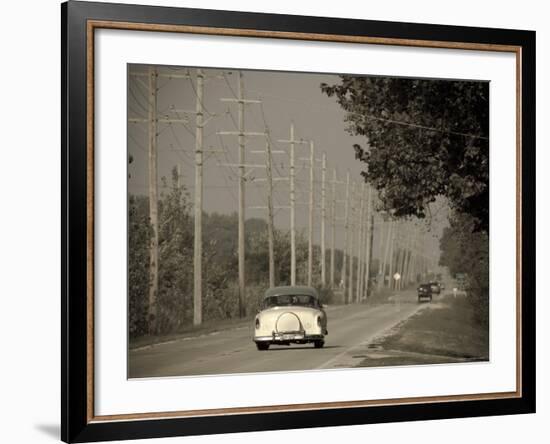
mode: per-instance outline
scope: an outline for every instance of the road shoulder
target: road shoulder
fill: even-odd
[[[489,353],[488,326],[476,322],[474,308],[465,297],[457,298],[446,296],[437,302],[426,304],[426,308],[400,323],[384,334],[375,338],[365,347],[362,360],[356,367],[372,367],[470,362],[488,361]]]

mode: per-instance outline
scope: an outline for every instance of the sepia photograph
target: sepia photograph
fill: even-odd
[[[128,379],[344,369],[391,366],[458,364],[489,361],[489,80],[415,78],[334,73],[289,72],[205,67],[128,64],[127,69],[127,191]]]
[[[221,440],[225,434],[287,430],[293,436],[318,430],[323,437],[338,426],[376,430],[375,424],[459,419],[480,424],[475,436],[485,436],[486,421],[537,412],[537,351],[536,234],[536,100],[537,34],[514,17],[510,23],[473,20],[467,13],[424,20],[416,6],[410,15],[347,13],[340,8],[303,16],[308,10],[278,11],[169,6],[68,1],[61,7],[61,281],[61,387],[61,437],[66,442],[206,436]],[[405,428],[398,441],[412,434]],[[36,179],[28,185],[36,195]]]

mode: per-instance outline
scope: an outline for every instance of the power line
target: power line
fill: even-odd
[[[224,168],[221,168],[222,172],[221,176],[224,181],[226,189],[229,192],[233,199],[236,204],[238,203],[238,199],[236,195],[234,193],[233,188],[228,182],[228,180],[226,176],[226,171],[224,171]],[[217,153],[213,153],[216,158],[218,157]],[[218,158],[218,162],[219,164],[219,160]],[[227,155],[226,158],[227,160]]]
[[[146,117],[146,115],[142,115],[140,111],[133,107],[133,104],[128,101],[128,110],[132,112],[137,118],[141,118],[145,119]]]
[[[238,99],[238,95],[235,92],[230,84],[230,83],[227,78],[226,74],[223,70],[222,73],[222,75],[231,93],[234,97],[236,99]]]
[[[128,131],[128,136],[131,138],[135,145],[145,153],[148,154],[148,149],[143,145],[134,137],[132,133]]]
[[[401,121],[397,120],[378,117],[361,113],[357,113],[349,112],[349,114],[356,115],[360,116],[366,119],[388,122],[389,123],[412,127],[429,131],[445,133],[450,134],[457,135],[469,138],[480,139],[485,140],[489,140],[488,137],[478,135],[459,132],[438,128],[421,125],[409,122]]]
[[[226,108],[226,112],[225,114],[230,116],[232,122],[235,128],[238,128],[238,125],[229,107]]]
[[[181,142],[174,129],[172,126],[173,125],[170,125],[170,129],[173,135],[176,142],[180,147],[182,152],[186,154],[184,155],[187,156],[189,155],[185,152],[187,151],[184,146]],[[193,161],[195,160],[190,157],[188,157],[188,160],[192,162],[195,162]]]
[[[137,97],[132,89],[131,85],[128,89],[130,93],[130,94],[134,99],[136,104],[142,109],[145,114],[146,115],[147,115],[149,111],[140,101]]]
[[[160,91],[161,90],[170,83],[172,79],[170,78],[168,78],[164,83],[164,84],[158,87],[157,86],[157,91]]]

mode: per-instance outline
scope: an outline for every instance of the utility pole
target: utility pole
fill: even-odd
[[[290,268],[291,274],[291,284],[292,286],[296,285],[296,229],[295,216],[296,212],[295,209],[296,205],[295,184],[295,144],[305,144],[309,142],[301,140],[296,140],[294,132],[295,130],[293,121],[291,122],[290,129],[290,140],[279,140],[278,142],[290,144],[290,169],[289,180],[290,202],[290,229],[291,251],[291,264]]]
[[[387,264],[388,258],[389,250],[393,228],[393,221],[391,218],[386,224],[386,237],[384,253],[384,258],[382,263],[381,274],[382,274],[380,282],[378,284],[379,289],[385,285],[385,281]]]
[[[407,239],[403,249],[402,261],[401,266],[401,278],[399,282],[399,287],[401,291],[406,286],[405,275],[405,268],[408,255],[408,241]]]
[[[294,124],[292,121],[290,129],[290,181],[289,187],[290,191],[290,214],[291,258],[291,284],[292,286],[296,285],[296,226],[295,217],[296,211],[295,209],[296,205],[295,182],[295,152],[294,129]]]
[[[383,215],[377,215],[376,222],[378,228],[380,241],[378,243],[378,258],[377,277],[376,281],[377,289],[380,290],[381,286],[381,281],[380,277],[382,268],[382,264],[384,256],[384,247],[385,241],[384,243],[385,235],[385,223]]]
[[[364,224],[363,220],[364,218],[365,185],[365,182],[362,182],[360,194],[360,200],[358,220],[358,226],[357,230],[358,234],[358,242],[357,240],[358,248],[357,256],[356,281],[356,302],[360,302],[361,295],[361,291],[363,255]]]
[[[324,288],[326,285],[326,246],[325,241],[326,233],[325,235],[326,223],[326,152],[324,152],[322,156],[321,195],[321,283]]]
[[[396,257],[395,272],[399,274],[401,274],[401,273],[400,265],[402,260],[403,254],[403,250],[404,252],[403,247],[398,245],[397,248]],[[394,279],[394,289],[396,290],[400,290],[401,288],[401,279],[397,280]]]
[[[396,238],[396,234],[398,231],[398,227],[397,225],[393,231],[392,229],[392,235],[390,241],[389,263],[389,267],[388,286],[391,290],[393,287],[393,282],[394,262],[394,258],[393,260]]]
[[[343,260],[341,277],[341,281],[343,285],[343,297],[345,303],[346,301],[346,280],[347,276],[346,269],[346,259],[348,251],[349,235],[349,200],[350,174],[348,170],[346,177],[345,207],[344,214],[344,239]]]
[[[367,216],[370,218],[370,224],[369,228],[368,233],[366,252],[366,264],[364,281],[365,289],[365,293],[367,298],[369,297],[369,293],[370,271],[372,262],[373,250],[374,223],[374,215],[372,209],[372,189],[369,185],[368,210]]]
[[[408,269],[410,260],[410,256],[412,248],[412,244],[414,236],[413,231],[413,226],[409,223],[407,227],[407,232],[406,253],[403,264],[403,274],[405,279],[402,283],[402,287],[408,286],[408,279],[407,281],[408,273]]]
[[[411,262],[409,276],[409,280],[414,283],[416,284],[417,280],[416,267],[417,269],[417,253],[419,237],[419,230],[418,226],[415,226],[415,233],[414,240],[412,248]]]
[[[416,240],[415,238],[411,251],[408,268],[408,282],[416,284]]]
[[[314,164],[315,160],[314,155],[314,142],[310,141],[310,172],[309,187],[310,185],[309,194],[309,211],[308,234],[308,272],[307,285],[310,286],[312,285],[313,260],[313,227],[314,205]]]
[[[414,258],[415,254],[414,253],[416,246],[417,230],[416,226],[412,226],[412,233],[410,241],[409,252],[406,265],[406,269],[405,273],[406,279],[406,283],[409,284],[413,282],[412,275],[414,267]]]
[[[399,281],[392,278],[395,273],[399,273],[399,266],[401,255],[401,246],[402,226],[401,221],[398,226],[398,229],[393,243],[394,261],[391,277],[392,289],[399,290]]]
[[[245,127],[244,108],[246,104],[261,103],[259,100],[249,100],[244,98],[244,83],[242,71],[239,71],[237,98],[222,98],[221,102],[236,102],[238,106],[238,132],[228,131],[217,132],[221,135],[234,135],[238,136],[239,153],[237,166],[239,172],[238,205],[238,271],[239,293],[239,316],[243,318],[246,314],[245,275],[245,199],[246,177],[245,169],[247,166],[256,167],[265,167],[265,165],[246,165],[245,142],[245,136],[261,136],[265,137],[266,132],[245,132]]]
[[[279,181],[288,180],[288,177],[281,177],[273,178],[273,154],[288,154],[284,151],[280,150],[273,150],[271,146],[268,128],[265,129],[266,141],[265,139],[266,146],[265,150],[252,150],[251,153],[265,155],[266,178],[257,178],[253,181],[265,181],[267,184],[267,206],[249,206],[248,209],[267,209],[268,214],[267,219],[269,259],[269,277],[270,287],[275,287],[275,271],[274,248],[274,209],[291,208],[288,206],[279,206],[275,207],[273,203],[273,181]],[[255,167],[255,165],[244,165],[250,167]]]
[[[238,266],[239,288],[239,316],[244,318],[245,314],[245,226],[245,171],[244,167],[245,161],[245,156],[244,119],[244,88],[242,71],[239,71],[238,93],[239,97],[238,106],[238,130],[240,134],[238,135],[239,153],[239,184],[238,199],[239,203],[238,222]]]
[[[203,92],[204,76],[201,69],[197,69],[197,81],[196,120],[195,149],[195,190],[194,213],[194,312],[193,321],[194,325],[200,325],[202,322],[202,206],[203,184]]]
[[[417,239],[417,229],[415,225],[414,230],[414,232],[413,239],[411,243],[411,247],[408,264],[407,267],[407,271],[408,283],[412,283],[414,282],[413,278],[414,264],[415,251]]]
[[[352,221],[355,219],[351,216],[352,223],[349,227],[349,236],[350,240],[349,247],[349,278],[348,299],[350,303],[353,301],[353,279],[354,257],[354,251],[355,241],[354,230],[356,224]],[[356,185],[355,180],[352,184],[351,199],[352,204],[351,209],[354,216],[356,211]]]
[[[336,169],[333,169],[332,188],[332,194],[330,214],[331,222],[331,226],[330,267],[330,286],[333,290],[334,287],[335,273],[335,242],[336,220],[336,190],[337,176]]]
[[[403,244],[403,252],[400,269],[401,269],[401,278],[399,282],[399,288],[402,289],[406,286],[406,269],[405,269],[408,256],[409,252],[409,248],[411,237],[410,228],[407,223],[405,227],[405,241]]]
[[[182,185],[182,179],[181,181],[182,172],[181,165],[182,164],[178,163],[176,169],[177,177],[176,186],[178,190],[180,189]]]
[[[420,228],[417,227],[414,246],[413,267],[412,269],[413,275],[412,277],[415,284],[418,282],[418,276],[420,268],[421,259],[420,256],[420,237],[421,235]]]
[[[404,275],[403,287],[406,287],[410,282],[408,276],[410,262],[411,256],[411,250],[407,248],[405,258],[403,271]]]
[[[158,182],[157,151],[157,73],[155,67],[149,67],[148,73],[149,85],[148,117],[149,125],[148,163],[149,173],[149,205],[150,221],[152,228],[152,234],[150,242],[150,265],[149,304],[148,308],[149,326],[149,334],[156,334],[157,330],[157,310],[158,280],[159,258],[158,249],[159,243],[158,220]]]
[[[368,217],[366,209],[367,203],[365,200],[364,207],[362,213],[362,221],[360,235],[360,243],[359,248],[361,252],[359,256],[360,266],[358,269],[358,274],[357,293],[356,298],[359,303],[363,299],[364,291],[364,278],[366,259],[366,248],[368,229]]]
[[[268,237],[269,259],[269,279],[270,287],[275,287],[275,278],[274,247],[274,234],[273,211],[273,189],[272,166],[272,152],[268,137],[266,139],[266,167],[268,190],[267,196],[268,216]]]
[[[369,185],[366,185],[367,190],[367,194],[365,206],[365,210],[363,228],[362,251],[363,251],[362,258],[360,289],[360,293],[359,300],[363,300],[365,295],[367,284],[368,279],[365,279],[365,276],[368,271],[369,266],[369,262],[370,234],[370,225],[369,223],[371,210],[370,207],[371,190]]]

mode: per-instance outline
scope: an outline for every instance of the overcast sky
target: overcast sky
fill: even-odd
[[[331,190],[329,182],[335,168],[339,180],[344,180],[349,169],[351,181],[362,184],[360,173],[366,166],[355,158],[353,143],[365,144],[364,137],[351,136],[346,130],[345,114],[334,98],[321,93],[320,83],[339,83],[338,75],[243,70],[245,99],[260,99],[263,105],[249,104],[245,106],[245,131],[262,132],[267,124],[273,143],[272,149],[286,153],[273,155],[275,177],[288,177],[289,171],[288,145],[276,141],[289,138],[290,124],[294,122],[296,139],[314,140],[315,156],[319,160],[324,152],[327,157],[327,209]],[[204,148],[222,152],[205,154],[203,207],[205,212],[233,213],[237,211],[238,170],[221,164],[238,163],[237,136],[218,136],[218,131],[236,131],[238,116],[236,103],[222,102],[220,98],[234,98],[238,90],[238,71],[230,69],[206,69],[203,102],[206,111],[205,119],[211,117],[204,129]],[[175,123],[171,125],[159,123],[158,152],[158,177],[171,177],[171,169],[178,164],[181,168],[184,184],[193,200],[194,184],[195,114],[173,113],[170,109],[194,111],[196,106],[196,69],[183,67],[158,67],[159,74],[190,73],[191,79],[169,79],[160,75],[158,79],[158,117],[189,118],[188,124]],[[128,152],[134,158],[129,170],[128,192],[132,194],[148,194],[147,149],[147,123],[128,123]],[[128,117],[147,117],[147,78],[130,76],[128,84]],[[309,178],[308,163],[301,159],[309,157],[309,145],[296,145],[296,170],[297,202],[308,202]],[[265,177],[265,169],[258,168],[249,172],[246,190],[246,206],[266,206],[265,182],[253,180]],[[265,149],[265,139],[258,137],[249,137],[246,146],[246,163],[262,164],[266,161],[264,155],[249,152]],[[288,181],[275,182],[274,205],[289,206]],[[431,245],[437,250],[437,241],[447,218],[447,212],[444,208],[432,225]],[[289,229],[289,210],[279,209],[274,212],[276,228]],[[297,228],[307,230],[307,205],[298,205],[296,215]],[[321,168],[315,171],[316,189],[315,203],[320,207],[321,191]],[[245,216],[265,218],[266,210],[248,209]],[[315,243],[319,243],[320,227],[320,211],[316,211]],[[337,229],[337,244],[343,245],[343,227]],[[344,199],[345,185],[338,185],[338,199]],[[337,217],[343,217],[344,209],[343,203],[337,203]],[[130,66],[128,70],[144,72],[148,68],[144,66]],[[379,247],[375,240],[375,257]]]

